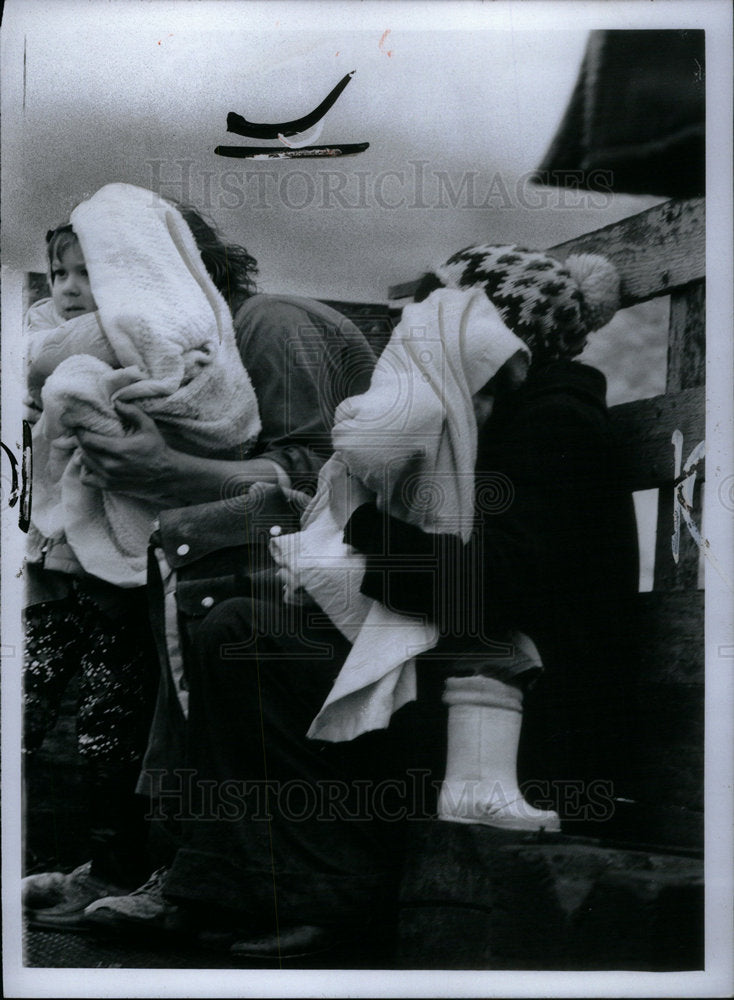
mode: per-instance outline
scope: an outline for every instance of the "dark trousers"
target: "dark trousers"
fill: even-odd
[[[226,601],[211,612],[198,629],[189,663],[190,706],[187,767],[180,775],[183,841],[166,884],[166,895],[178,902],[220,906],[240,913],[261,929],[297,923],[338,925],[382,917],[394,898],[402,853],[404,787],[401,783],[403,744],[399,726],[339,744],[308,740],[305,733],[327,694],[350,647],[315,606],[293,607],[276,601],[241,598]]]

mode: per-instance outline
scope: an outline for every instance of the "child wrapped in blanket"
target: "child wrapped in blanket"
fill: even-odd
[[[271,540],[271,552],[280,564],[288,597],[302,587],[352,643],[352,648],[324,704],[309,729],[308,737],[332,741],[350,740],[371,729],[386,728],[394,711],[416,697],[415,657],[434,648],[440,639],[437,620],[401,615],[366,594],[363,584],[368,559],[387,552],[378,510],[403,523],[405,533],[415,529],[467,543],[476,524],[481,478],[475,478],[478,433],[492,409],[492,399],[500,380],[524,381],[531,351],[542,359],[579,353],[587,333],[611,319],[618,302],[618,276],[605,259],[585,254],[562,265],[544,254],[509,246],[480,246],[456,255],[433,275],[433,293],[406,309],[375,369],[370,390],[339,405],[333,433],[335,455],[323,469],[319,491],[304,515],[301,532]],[[522,714],[522,686],[543,667],[531,637],[517,631],[487,641],[477,637],[473,648],[463,640],[443,698],[450,707],[447,770],[439,802],[439,817],[453,822],[476,822],[509,829],[560,829],[558,814],[527,804],[517,784],[516,757]],[[453,600],[482,602],[483,594],[462,591]],[[384,559],[380,570],[386,581],[380,589],[389,598],[389,562]],[[415,586],[420,588],[420,566],[415,566]]]
[[[195,454],[215,454],[253,445],[260,428],[255,395],[237,354],[229,309],[207,274],[190,231],[177,209],[149,192],[123,183],[106,186],[72,212],[72,223],[88,272],[98,313],[67,317],[69,329],[46,335],[31,364],[29,390],[42,396],[43,414],[34,429],[34,524],[46,538],[58,538],[62,532],[83,570],[120,587],[136,587],[145,583],[146,548],[157,503],[120,496],[86,485],[73,433],[79,427],[114,436],[124,433],[124,422],[115,404],[137,403],[156,421],[168,440]]]
[[[27,592],[24,682],[26,753],[37,749],[55,720],[64,688],[74,673],[81,674],[76,734],[89,789],[93,860],[78,870],[79,900],[64,897],[68,914],[45,908],[34,913],[35,921],[59,927],[75,921],[86,896],[121,893],[138,884],[148,868],[140,845],[145,835],[141,805],[132,794],[147,735],[158,673],[157,658],[148,624],[145,591],[147,544],[161,503],[101,490],[88,483],[74,433],[79,427],[118,438],[128,432],[138,405],[154,419],[169,442],[192,454],[245,457],[261,431],[257,401],[236,347],[229,309],[208,275],[191,232],[177,209],[151,192],[125,184],[109,184],[75,209],[70,222],[47,235],[52,297],[32,305],[25,320],[29,342],[28,403],[36,418],[33,429],[33,503],[26,566]],[[27,885],[26,905],[32,905],[33,885]]]

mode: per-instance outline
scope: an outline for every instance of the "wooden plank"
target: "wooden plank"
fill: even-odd
[[[705,282],[698,281],[684,287],[671,296],[666,388],[668,393],[702,385],[705,381]],[[654,579],[656,589],[696,589],[698,582],[700,553],[698,544],[688,529],[681,523],[677,559],[672,555],[671,534],[673,530],[673,511],[677,502],[674,488],[666,487],[659,494]],[[702,490],[698,476],[690,513],[699,530],[702,522]]]
[[[622,279],[622,308],[665,294],[705,276],[705,199],[693,199],[688,201],[672,200],[608,226],[549,248],[548,253],[562,261],[571,253],[602,253],[616,264]],[[412,297],[418,284],[417,279],[392,285],[387,293],[391,300]]]
[[[641,680],[635,687],[634,696],[638,709],[638,717],[641,724],[638,733],[640,744],[641,756],[650,760],[662,759],[662,755],[677,752],[677,758],[670,756],[672,766],[684,767],[689,754],[703,760],[704,742],[704,684],[691,684],[649,683]],[[665,801],[665,796],[659,793],[654,801]]]
[[[672,291],[705,277],[705,199],[694,199],[689,201],[669,201],[620,222],[550,248],[548,252],[562,260],[571,253],[602,253],[614,262],[622,278],[622,308]]]
[[[704,592],[699,590],[679,591],[644,594],[638,598],[638,631],[639,669],[632,699],[635,707],[633,796],[641,803],[659,804],[697,811],[703,811],[704,721],[704,686],[705,664],[704,633]]]
[[[610,409],[616,442],[616,460],[619,470],[620,484],[634,490],[645,490],[673,483],[675,478],[674,450],[671,439],[674,430],[680,430],[683,435],[683,462],[705,435],[705,394],[703,388],[695,388],[620,405]],[[704,462],[698,465],[698,480],[704,479]],[[672,499],[669,507],[672,513]]]
[[[659,684],[703,684],[705,663],[704,632],[704,590],[690,592],[644,593],[637,597],[638,606],[635,625],[636,649],[639,659],[638,675],[640,683]]]
[[[633,794],[637,801],[647,804],[660,803],[672,808],[681,808],[691,812],[704,813],[704,746],[677,745],[668,747],[657,746],[648,748],[647,752],[640,754]],[[659,709],[664,712],[664,704]]]
[[[389,339],[393,329],[400,319],[401,310],[382,303],[375,304],[358,302],[349,302],[334,300],[320,300],[325,304],[335,309],[354,323],[366,337],[375,351],[379,355]]]
[[[658,511],[654,568],[654,590],[662,590],[695,591],[698,586],[700,548],[681,516],[678,537],[678,558],[676,562],[673,553],[672,540],[675,528],[674,513],[676,505],[680,503],[672,486],[666,486],[661,488],[658,500]],[[701,478],[697,476],[691,506],[690,515],[699,532],[701,528],[703,507],[703,488]]]
[[[705,282],[699,280],[671,295],[666,390],[671,393],[705,384]]]
[[[388,297],[391,301],[398,300],[405,298],[413,298],[413,297],[421,279],[416,279],[409,281],[400,283],[388,287]]]

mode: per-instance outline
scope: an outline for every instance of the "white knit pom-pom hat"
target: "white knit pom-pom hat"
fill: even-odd
[[[574,357],[582,351],[588,334],[610,322],[620,305],[620,278],[612,262],[598,254],[572,254],[563,263],[543,252],[530,250],[514,245],[491,245],[486,244],[464,248],[435,269],[435,274],[445,286],[452,288],[481,287],[497,308],[508,327],[529,346],[535,361]]]

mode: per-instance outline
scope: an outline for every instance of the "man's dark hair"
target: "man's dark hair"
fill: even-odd
[[[244,301],[256,292],[254,277],[258,272],[257,261],[243,246],[225,243],[212,224],[205,220],[199,211],[188,205],[174,202],[190,229],[201,254],[202,260],[213,282],[228,304],[233,315]]]

